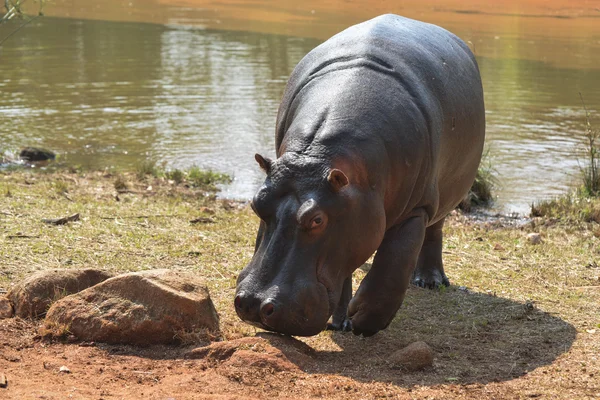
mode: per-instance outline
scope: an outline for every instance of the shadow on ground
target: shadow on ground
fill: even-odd
[[[243,365],[243,370],[280,370],[278,359],[288,359],[293,369],[312,374],[331,374],[345,376],[361,382],[385,382],[408,388],[414,385],[429,386],[447,383],[484,383],[511,380],[544,365],[550,364],[559,356],[569,350],[576,337],[576,328],[561,319],[539,310],[532,303],[521,303],[492,295],[460,290],[456,287],[435,291],[410,287],[404,304],[389,328],[369,338],[357,337],[351,333],[327,332],[315,337],[300,340],[280,335],[262,332],[257,334],[256,343],[250,338],[214,343],[206,354],[213,354],[202,358],[209,366],[218,368],[239,350],[249,350],[266,354],[262,360],[259,356]],[[422,371],[410,372],[394,369],[388,361],[389,355],[415,341],[426,341],[434,350],[436,355],[433,367]],[[113,355],[135,356],[155,360],[182,359],[192,347],[170,346],[153,346],[146,348],[97,344],[99,348]],[[322,348],[336,348],[336,350],[315,350]]]
[[[423,385],[434,385],[446,383],[485,383],[509,380],[523,375],[541,366],[549,364],[570,348],[576,337],[576,331],[573,326],[559,318],[539,310],[532,303],[521,303],[491,295],[462,291],[455,287],[440,291],[432,291],[413,287],[409,289],[405,303],[388,329],[369,338],[357,337],[350,333],[331,333],[331,339],[343,350],[339,351],[316,351],[313,355],[314,363],[300,366],[305,372],[314,373],[340,374],[357,380],[389,382],[402,386]],[[419,339],[427,342],[434,350],[436,354],[433,368],[411,373],[392,369],[387,359],[393,352]],[[289,349],[276,342],[271,342],[285,354]]]

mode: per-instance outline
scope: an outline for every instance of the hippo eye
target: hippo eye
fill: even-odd
[[[310,229],[313,229],[319,227],[323,222],[323,218],[320,216],[315,216],[310,222]]]

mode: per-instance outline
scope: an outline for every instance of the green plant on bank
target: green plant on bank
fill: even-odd
[[[190,181],[192,185],[199,187],[210,186],[221,183],[231,183],[232,179],[229,175],[208,170],[203,170],[196,166],[192,166],[187,173],[187,177],[188,181]]]
[[[585,165],[581,169],[583,184],[582,190],[584,195],[592,197],[598,197],[600,194],[600,156],[597,144],[598,139],[600,134],[599,130],[593,128],[590,121],[590,114],[581,96],[583,106],[585,111],[585,131],[584,135],[586,140],[586,145],[585,152],[586,156]]]
[[[177,184],[185,183],[193,187],[205,188],[213,190],[217,184],[227,183],[231,183],[232,179],[229,175],[209,170],[204,170],[197,166],[192,166],[188,171],[183,171],[179,169],[167,170],[164,165],[159,165],[153,160],[144,160],[136,166],[136,176],[139,181],[143,180],[150,176],[156,178],[165,178],[172,181]]]
[[[166,175],[167,179],[174,181],[176,184],[180,184],[184,181],[185,177],[185,173],[179,169],[173,169],[175,170],[167,171]]]
[[[493,167],[489,155],[489,149],[484,152],[474,181],[467,195],[459,205],[460,209],[468,213],[473,207],[486,207],[491,205],[494,199],[493,195],[493,191],[497,185],[497,172]]]
[[[26,15],[24,11],[23,6],[26,0],[4,0],[4,6],[5,12],[0,19],[0,25],[12,19],[26,19]],[[46,1],[47,0],[38,0],[33,2],[39,3],[38,15],[34,17],[28,19],[22,24],[11,32],[5,37],[0,40],[0,46],[9,38],[17,32],[26,25],[33,21],[38,17],[43,15],[43,11]]]
[[[117,192],[121,192],[125,191],[129,189],[129,186],[125,178],[122,174],[118,174],[116,178],[114,183],[114,187]]]
[[[531,204],[531,217],[542,217],[560,219],[568,221],[574,221],[593,222],[600,223],[600,199],[596,197],[591,197],[586,194],[580,189],[556,198]]]
[[[147,176],[152,176],[156,178],[160,176],[162,171],[157,165],[156,161],[151,159],[147,159],[140,162],[136,165],[136,175],[139,180],[143,180]]]
[[[580,166],[581,176],[581,185],[573,191],[562,196],[553,199],[540,201],[531,205],[531,217],[547,217],[561,219],[600,223],[600,152],[598,148],[598,141],[600,138],[600,131],[594,128],[590,121],[590,114],[582,98],[582,102],[585,112],[584,139],[585,137],[585,158],[584,165]]]

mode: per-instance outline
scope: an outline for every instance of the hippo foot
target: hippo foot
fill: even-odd
[[[326,330],[348,332],[352,331],[352,324],[350,320],[346,319],[343,322],[339,323],[332,322],[327,324]]]
[[[384,308],[378,312],[374,310],[370,312],[366,312],[360,309],[360,305],[355,307],[349,307],[349,313],[350,317],[349,324],[354,335],[359,336],[369,337],[384,329],[389,325],[393,318],[396,310],[392,307]],[[364,308],[366,309],[369,307],[365,304]],[[351,312],[358,308],[359,310],[355,312]]]
[[[437,289],[442,286],[449,287],[450,283],[447,277],[442,273],[438,273],[431,276],[419,275],[415,274],[412,280],[412,284],[418,287],[430,289]]]

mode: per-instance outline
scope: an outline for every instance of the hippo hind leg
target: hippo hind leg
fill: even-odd
[[[442,230],[445,218],[430,226],[426,229],[425,238],[419,256],[417,264],[412,276],[412,283],[419,287],[434,289],[443,286],[450,286],[449,281],[444,272],[442,258],[442,241],[443,235]]]

